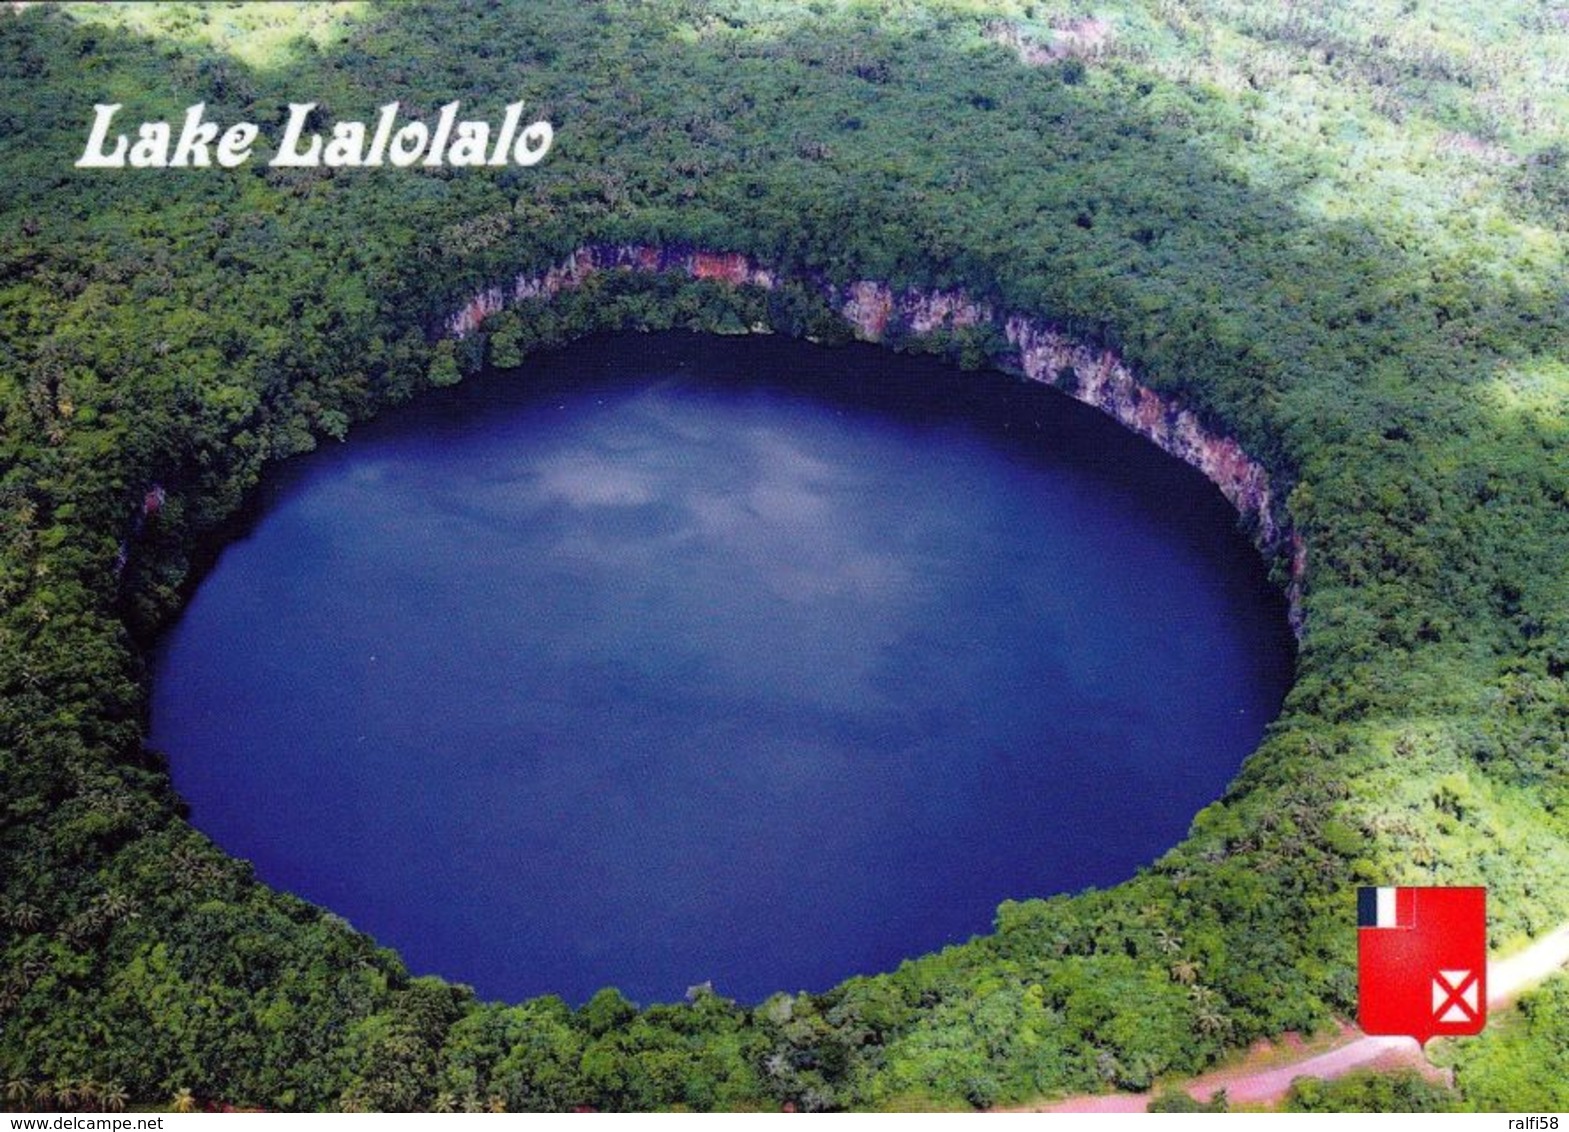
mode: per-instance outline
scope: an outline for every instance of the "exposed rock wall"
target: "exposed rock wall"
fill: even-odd
[[[892,329],[913,336],[990,324],[1000,330],[1009,349],[991,360],[998,368],[1050,385],[1102,411],[1203,473],[1250,523],[1256,544],[1267,557],[1284,556],[1290,572],[1287,594],[1293,630],[1302,634],[1301,600],[1307,553],[1302,540],[1287,526],[1281,502],[1275,498],[1267,471],[1231,437],[1208,430],[1191,410],[1141,384],[1115,351],[1086,345],[1040,319],[999,310],[960,291],[893,291],[880,281],[864,280],[842,287],[815,281],[824,298],[842,315],[860,340],[882,342]],[[619,270],[683,274],[692,278],[773,289],[777,273],[741,254],[641,245],[591,245],[580,248],[543,274],[519,274],[508,284],[477,292],[450,317],[445,330],[459,338],[476,331],[486,318],[513,304],[549,297],[580,284],[593,273]]]
[[[542,274],[519,274],[507,285],[490,287],[473,295],[448,320],[446,331],[460,338],[478,329],[484,319],[514,304],[537,298],[548,298],[565,289],[575,288],[596,271],[625,270],[653,273],[680,273],[696,279],[720,281],[732,285],[750,285],[772,290],[776,283],[775,274],[738,253],[717,253],[702,251],[682,251],[643,245],[583,246]]]

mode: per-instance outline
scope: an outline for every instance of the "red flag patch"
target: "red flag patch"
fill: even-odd
[[[1359,1021],[1365,1033],[1377,1035],[1411,1035],[1424,1045],[1434,1037],[1479,1034],[1486,1022],[1486,976],[1487,972],[1485,888],[1475,887],[1359,888],[1358,894]]]

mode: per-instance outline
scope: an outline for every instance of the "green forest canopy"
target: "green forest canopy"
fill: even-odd
[[[14,1104],[110,1104],[175,1096],[279,1108],[900,1107],[991,1104],[1185,1074],[1262,1035],[1320,1027],[1355,1003],[1351,887],[1358,883],[1486,883],[1495,947],[1508,948],[1569,917],[1569,313],[1563,304],[1569,207],[1569,17],[1536,4],[1409,0],[1262,8],[1235,0],[1152,0],[1148,4],[617,2],[591,4],[40,7],[0,14],[0,926],[0,1061]],[[713,997],[640,1011],[610,990],[587,1003],[478,1004],[466,989],[419,977],[330,913],[268,890],[186,825],[159,758],[143,749],[147,645],[265,467],[432,385],[602,329],[771,325],[785,333],[844,334],[809,283],[860,278],[906,287],[957,286],[1121,351],[1149,385],[1188,404],[1266,463],[1310,554],[1298,682],[1264,744],[1181,844],[1118,889],[1004,904],[992,935],[817,994],[782,994],[753,1007]],[[317,101],[323,121],[366,119],[393,97],[426,120],[453,98],[481,117],[519,99],[557,131],[550,158],[531,170],[75,170],[96,101],[124,102],[130,119],[175,118],[194,102],[275,136],[291,101]],[[627,241],[744,252],[802,283],[770,293],[623,274],[501,317],[488,333],[442,345],[443,320],[471,292],[589,244]],[[1559,979],[1516,1024],[1455,1047],[1461,1103],[1544,1108],[1569,1046]],[[907,347],[984,352],[997,344],[941,337]],[[168,490],[157,514],[136,519],[153,484]]]

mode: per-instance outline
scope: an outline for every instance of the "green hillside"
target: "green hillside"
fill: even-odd
[[[1269,1034],[1320,1028],[1355,1011],[1355,884],[1487,884],[1495,948],[1511,948],[1569,916],[1569,11],[1523,0],[1254,5],[1237,0],[1164,0],[1073,9],[1038,3],[491,2],[414,5],[36,7],[0,12],[0,1065],[14,1107],[167,1103],[172,1096],[271,1108],[780,1108],[983,1106],[1072,1091],[1148,1087]],[[148,643],[174,612],[268,463],[309,449],[425,389],[601,329],[752,327],[833,340],[849,335],[820,290],[862,278],[905,288],[955,287],[1120,353],[1142,377],[1264,462],[1308,557],[1297,683],[1263,745],[1181,844],[1117,889],[1003,905],[992,935],[826,991],[738,1005],[714,996],[640,1011],[609,990],[578,1011],[555,999],[480,1005],[466,989],[419,977],[331,913],[268,890],[186,824],[158,754],[144,750]],[[276,138],[293,102],[317,102],[317,121],[370,120],[392,99],[427,122],[450,100],[493,122],[515,100],[555,126],[552,152],[534,168],[428,169],[76,169],[96,103],[122,102],[126,122],[180,118],[191,104]],[[549,267],[580,246],[625,243],[744,253],[779,273],[774,291],[620,272],[507,313],[461,341],[442,337],[449,317],[475,290]],[[1560,984],[1512,1026],[1455,1048],[1459,1105],[1553,1109],[1569,1043]],[[889,344],[1005,363],[1001,335],[978,331]]]

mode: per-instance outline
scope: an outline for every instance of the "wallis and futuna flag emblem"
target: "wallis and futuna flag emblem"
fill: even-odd
[[[1424,1045],[1434,1037],[1474,1035],[1484,1028],[1487,1008],[1486,889],[1479,887],[1363,887],[1358,890],[1359,1023],[1369,1035],[1410,1035]]]

